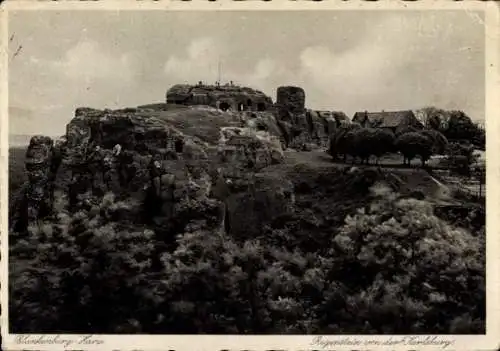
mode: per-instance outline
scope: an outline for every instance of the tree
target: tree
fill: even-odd
[[[478,128],[472,121],[470,117],[466,115],[463,111],[451,111],[448,126],[444,134],[448,139],[459,140],[466,140],[472,142],[478,132]]]
[[[442,333],[479,333],[485,329],[485,243],[464,229],[451,227],[448,223],[436,217],[430,202],[406,198],[398,199],[399,195],[385,187],[381,186],[374,190],[375,197],[373,203],[352,216],[347,216],[345,223],[332,240],[331,256],[338,258],[333,260],[331,276],[343,277],[345,293],[345,305],[351,316],[364,321],[366,329],[379,334],[418,333],[429,328],[434,328]],[[380,321],[395,319],[400,323],[390,325]],[[326,294],[325,306],[334,303]],[[349,266],[348,273],[341,272]]]
[[[361,163],[369,162],[369,158],[373,155],[376,156],[378,162],[379,157],[393,150],[394,142],[394,135],[391,131],[378,128],[364,128],[356,124],[351,124],[350,127],[339,128],[330,142],[330,153],[334,158],[341,154],[344,156],[344,163],[347,155],[351,156],[354,160],[359,157],[361,159]]]
[[[368,163],[370,155],[372,154],[371,145],[372,147],[373,136],[376,132],[372,129],[368,128],[361,128],[350,131],[351,135],[348,139],[350,145],[349,150],[350,155],[354,158],[359,157],[362,165],[364,162]]]
[[[452,171],[462,175],[469,176],[471,171],[471,165],[475,162],[474,148],[472,144],[468,144],[455,142],[448,143],[448,146],[446,152],[446,158],[450,168]]]
[[[421,110],[424,115],[424,125],[432,129],[442,132],[446,131],[448,127],[449,113],[443,109],[439,109],[435,107],[426,107]]]
[[[465,113],[459,110],[453,110],[449,111],[432,107],[427,107],[421,110],[423,112],[426,126],[431,129],[440,132],[449,140],[467,140],[482,150],[484,150],[485,140],[485,134],[484,129],[477,124],[473,122],[471,118]]]
[[[394,150],[395,135],[389,130],[379,129],[375,129],[372,133],[370,141],[370,146],[371,154],[375,156],[377,160],[377,164],[380,157]]]
[[[332,157],[336,160],[340,154],[344,156],[344,162],[346,161],[346,157],[348,153],[348,149],[350,145],[350,138],[352,138],[352,134],[347,134],[350,132],[357,129],[361,128],[360,124],[353,123],[349,124],[344,124],[337,128],[334,133],[330,137],[330,143],[329,152]]]
[[[423,135],[429,138],[429,139],[432,144],[432,153],[435,154],[444,154],[448,145],[448,141],[444,135],[438,131],[433,129],[427,129],[420,132]]]
[[[405,126],[401,128],[396,130],[395,136],[398,137],[404,134],[409,133],[418,133],[420,130],[412,126]]]
[[[422,165],[425,165],[425,163],[430,157],[432,153],[432,143],[429,138],[419,133],[411,132],[400,135],[396,140],[395,144],[397,149],[403,154],[404,158],[403,163],[406,164],[407,159],[409,165],[412,159],[419,155],[422,161]]]
[[[476,124],[476,131],[474,136],[472,142],[479,150],[485,151],[486,147],[485,143],[486,141],[486,132],[484,128],[479,126],[480,125]]]
[[[101,332],[113,333],[122,327],[131,332],[138,332],[143,327],[134,320],[138,318],[147,323],[140,309],[148,305],[144,298],[149,293],[144,289],[144,282],[149,281],[153,262],[154,244],[154,234],[151,230],[111,221],[117,212],[127,211],[127,203],[115,202],[112,195],[106,195],[100,204],[95,204],[88,211],[81,210],[73,214],[62,212],[57,214],[57,218],[29,228],[30,235],[27,239],[18,241],[10,247],[10,256],[16,258],[19,265],[10,266],[10,314],[13,330],[21,332],[53,332],[59,330],[78,332]]]

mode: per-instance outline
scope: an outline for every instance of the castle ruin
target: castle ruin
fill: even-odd
[[[248,87],[236,86],[231,84],[221,85],[205,85],[200,83],[196,85],[178,84],[171,87],[166,94],[166,104],[193,105],[205,105],[220,109],[224,111],[230,110],[235,111],[268,111],[273,107],[273,103],[272,99],[262,92]]]

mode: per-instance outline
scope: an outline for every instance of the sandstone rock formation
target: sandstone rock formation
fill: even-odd
[[[288,146],[294,148],[303,150],[307,145],[312,143],[313,139],[310,133],[311,129],[307,119],[305,107],[305,93],[302,88],[293,86],[283,86],[277,88],[277,97],[276,106],[278,118],[281,122],[290,125],[283,129],[291,129]]]
[[[345,124],[350,123],[349,119],[345,113],[337,111],[324,111],[312,110],[308,109],[306,112],[307,119],[309,126],[309,133],[313,141],[317,144],[323,147],[327,147],[329,140],[330,136],[334,133],[337,128]]]
[[[55,166],[53,163],[53,139],[43,136],[34,136],[31,140],[26,155],[26,160],[25,165],[29,184],[26,190],[25,196],[26,206],[26,217],[28,221],[35,220],[39,215],[41,211],[42,213],[50,211],[51,201],[51,189],[50,182],[54,179]]]
[[[284,157],[282,147],[279,139],[265,131],[255,131],[249,128],[229,128],[221,130],[221,141],[219,145],[219,156],[221,162],[230,164],[232,168],[249,169],[256,171],[273,164],[279,163],[283,162]]]
[[[219,86],[199,85],[175,85],[167,91],[167,104],[160,106],[155,104],[142,106],[139,110],[148,111],[154,109],[166,111],[177,108],[206,109],[208,114],[221,114],[210,121],[219,120],[225,114],[232,115],[235,122],[232,126],[249,128],[267,132],[280,138],[283,147],[301,150],[308,150],[316,148],[326,148],[329,136],[337,126],[350,120],[343,113],[327,111],[312,111],[306,109],[305,93],[302,88],[294,86],[279,86],[276,93],[276,101],[274,105],[271,98],[259,91],[250,88],[230,85]],[[202,119],[206,120],[207,116]]]
[[[293,120],[293,115],[300,114],[305,112],[305,92],[302,88],[293,86],[283,86],[277,88],[277,98],[276,105],[278,109],[278,115],[281,120]]]
[[[21,232],[41,219],[65,212],[90,211],[105,199],[113,199],[118,205],[111,216],[126,222],[150,226],[167,237],[172,233],[204,226],[210,226],[229,231],[244,231],[240,225],[245,214],[263,223],[284,213],[293,205],[293,187],[282,179],[270,179],[258,175],[268,167],[284,162],[284,149],[308,150],[328,146],[328,139],[338,126],[349,121],[342,113],[327,111],[314,111],[305,109],[305,92],[301,87],[288,86],[278,87],[276,104],[261,91],[232,85],[175,85],[168,90],[165,104],[153,104],[115,110],[100,110],[84,107],[77,108],[73,119],[68,123],[65,135],[55,142],[48,137],[34,136],[27,153],[26,165],[28,181],[14,207],[12,218],[15,230]]]
[[[240,127],[232,127],[234,117],[227,113],[226,123],[206,125],[216,130],[209,132],[224,137],[215,141],[209,137],[205,141],[196,136],[186,134],[179,129],[186,125],[173,123],[182,111],[159,113],[137,109],[106,110],[78,108],[73,119],[68,123],[65,136],[55,143],[49,137],[37,136],[32,138],[27,154],[26,163],[28,182],[12,217],[16,219],[12,224],[16,231],[21,232],[41,219],[56,215],[60,212],[74,213],[78,211],[89,211],[107,197],[120,204],[110,216],[118,221],[149,225],[165,235],[202,225],[222,228],[230,222],[224,218],[227,211],[226,196],[214,196],[213,188],[222,181],[230,189],[230,184],[244,184],[238,188],[229,190],[228,195],[250,188],[248,176],[266,167],[283,161],[283,150],[278,136],[272,135],[269,131],[280,132],[272,116],[252,117],[251,124],[242,117],[239,122]],[[184,110],[197,116],[200,111]],[[194,117],[186,113],[185,117]],[[184,130],[191,130],[188,125]]]

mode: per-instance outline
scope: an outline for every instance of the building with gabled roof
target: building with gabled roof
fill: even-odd
[[[352,122],[355,122],[359,124],[363,127],[374,128],[385,128],[396,132],[404,128],[412,127],[418,129],[423,128],[423,124],[418,120],[413,111],[409,110],[399,111],[363,112],[356,112],[353,117]]]

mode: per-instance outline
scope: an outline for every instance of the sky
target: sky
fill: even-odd
[[[120,108],[164,101],[166,90],[176,83],[216,82],[220,61],[222,83],[230,81],[264,91],[275,100],[277,87],[283,85],[300,85],[306,91],[306,106],[311,109],[343,111],[351,117],[357,111],[416,109],[428,106],[463,110],[474,120],[484,120],[485,79],[484,74],[484,27],[479,14],[460,10],[442,11],[211,11],[38,11],[9,12],[9,134],[29,134],[62,135],[77,107]]]

